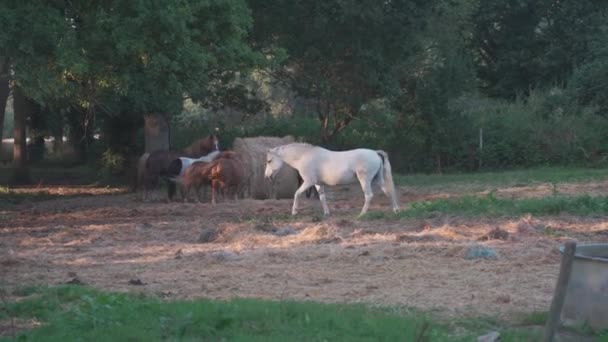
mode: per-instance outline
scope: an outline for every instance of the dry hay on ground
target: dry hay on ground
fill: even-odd
[[[282,219],[280,214],[289,212],[291,200],[256,200],[228,201],[214,207],[207,203],[143,203],[133,201],[134,194],[100,195],[21,204],[13,209],[0,211],[0,284],[9,289],[35,284],[59,285],[78,280],[87,285],[104,290],[140,292],[169,299],[252,297],[256,298],[308,300],[327,302],[361,302],[375,305],[412,307],[451,316],[495,315],[516,318],[522,313],[548,309],[559,269],[560,254],[557,248],[569,236],[582,241],[608,241],[608,220],[604,217],[575,217],[562,215],[554,217],[484,218],[441,216],[423,219],[362,221],[355,218],[362,201],[358,185],[328,190],[333,211],[331,218],[319,221],[312,218],[319,209],[319,201],[303,199],[302,214],[295,219]],[[470,245],[481,245],[495,249],[500,257],[495,260],[468,260],[464,257]],[[388,199],[384,196],[375,196],[370,211],[386,211]],[[401,191],[403,203],[427,199],[432,196]],[[145,285],[133,286],[132,279],[139,279]],[[212,230],[213,234],[201,240],[201,235]]]
[[[248,175],[247,186],[251,197],[255,199],[282,198],[292,198],[298,187],[298,174],[296,170],[285,164],[278,173],[272,183],[266,180],[264,176],[266,153],[268,149],[282,145],[296,142],[292,136],[286,136],[282,138],[271,137],[236,138],[233,144],[233,148],[241,157]]]

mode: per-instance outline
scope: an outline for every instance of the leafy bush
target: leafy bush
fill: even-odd
[[[585,105],[595,106],[602,115],[608,116],[608,94],[606,90],[608,87],[608,57],[603,58],[599,58],[580,67],[575,71],[569,85],[570,89],[574,97],[580,104]]]
[[[126,160],[123,154],[117,153],[111,150],[112,149],[108,149],[103,152],[101,160],[102,168],[102,172],[107,175],[119,175],[124,171],[125,167],[125,162]]]
[[[397,172],[452,171],[558,165],[585,165],[600,166],[605,163],[608,150],[608,136],[602,133],[608,131],[608,117],[599,114],[595,108],[579,105],[571,99],[572,93],[559,87],[547,90],[532,90],[528,96],[518,98],[513,101],[492,99],[469,93],[448,101],[446,106],[421,104],[423,108],[415,113],[400,113],[390,106],[389,101],[374,101],[364,106],[360,115],[351,122],[334,141],[323,144],[329,148],[340,150],[363,147],[385,150],[389,153],[393,167]],[[250,117],[240,121],[202,113],[197,116],[179,116],[174,121],[172,138],[174,148],[183,148],[196,139],[206,135],[217,127],[223,148],[229,148],[236,137],[293,135],[314,144],[320,144],[320,123],[315,117],[304,115],[294,115],[290,117]],[[483,136],[483,148],[479,149],[481,132]]]

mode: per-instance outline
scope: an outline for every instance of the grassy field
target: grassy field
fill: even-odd
[[[3,302],[0,312],[0,321],[5,322],[2,340],[37,341],[70,341],[74,340],[93,341],[116,341],[120,340],[139,341],[171,340],[254,341],[469,341],[479,334],[499,327],[499,323],[488,319],[436,322],[429,316],[416,311],[393,308],[371,308],[360,305],[321,304],[312,302],[268,301],[241,299],[226,301],[210,301],[206,300],[165,302],[155,298],[130,294],[104,293],[77,286],[64,286],[49,288],[25,288],[14,294],[20,300]],[[523,325],[518,327],[502,327],[502,341],[533,341],[539,338],[539,329],[530,329]],[[37,328],[10,332],[11,319],[16,326],[23,322],[29,322]]]
[[[474,187],[503,186],[524,186],[537,183],[551,183],[556,184],[568,182],[584,182],[604,180],[608,178],[608,169],[597,169],[573,167],[545,167],[543,168],[536,168],[495,172],[464,173],[446,174],[427,174],[395,175],[395,182],[399,185],[430,188],[464,186]]]
[[[575,196],[558,195],[550,197],[521,199],[501,199],[490,194],[482,197],[467,195],[454,198],[414,202],[411,207],[396,214],[384,212],[371,212],[365,216],[369,219],[392,219],[425,218],[434,217],[438,215],[457,215],[467,217],[475,216],[498,217],[511,217],[529,214],[537,216],[565,214],[580,215],[608,215],[608,196],[591,196],[587,195]]]

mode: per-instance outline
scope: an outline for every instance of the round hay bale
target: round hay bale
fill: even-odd
[[[298,171],[285,164],[270,183],[264,176],[267,149],[295,142],[294,136],[286,136],[282,138],[276,137],[264,137],[236,138],[233,145],[233,150],[241,156],[248,178],[246,181],[246,186],[249,190],[249,196],[255,199],[282,198],[292,198],[298,187]]]

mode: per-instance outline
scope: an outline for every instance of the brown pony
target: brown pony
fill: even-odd
[[[167,168],[172,161],[180,157],[199,158],[215,150],[219,149],[218,139],[216,135],[211,135],[207,137],[196,141],[180,152],[172,151],[160,150],[145,154],[141,156],[138,162],[138,184],[143,190],[142,200],[147,199],[147,189],[158,186],[159,178],[167,175]],[[168,181],[169,199],[175,192],[175,183]]]
[[[202,186],[211,184],[210,176],[211,172],[211,166],[215,161],[215,160],[209,163],[200,161],[194,163],[188,167],[185,172],[183,179],[183,187],[184,189],[182,195],[184,203],[186,202],[191,189],[194,189],[197,196],[198,201],[202,203],[202,198],[200,193],[200,189]]]
[[[245,171],[243,167],[243,164],[238,156],[233,156],[233,158],[223,158],[214,160],[210,165],[210,179],[212,186],[212,204],[217,203],[215,198],[219,186],[220,193],[225,193],[232,188],[235,200],[238,199],[238,195],[242,192],[245,178]]]
[[[245,178],[243,165],[237,154],[231,151],[223,151],[218,158],[208,163],[204,162],[195,162],[186,170],[183,180],[184,190],[183,197],[186,202],[191,189],[195,190],[199,203],[202,199],[200,192],[200,188],[206,185],[212,184],[212,203],[216,205],[216,194],[232,190],[236,199],[242,190],[243,181]]]

